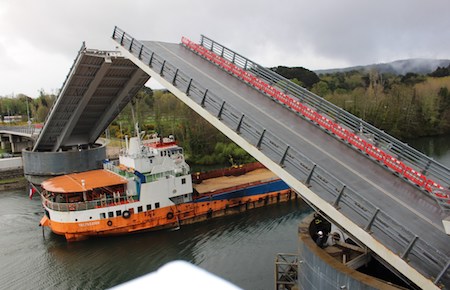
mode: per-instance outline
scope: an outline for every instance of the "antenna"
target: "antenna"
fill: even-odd
[[[135,113],[133,103],[132,101],[131,105],[132,119],[135,126],[136,135],[138,142],[139,149],[142,144],[141,141],[141,136],[138,121],[137,123]]]

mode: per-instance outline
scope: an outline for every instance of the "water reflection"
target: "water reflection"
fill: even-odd
[[[407,140],[406,144],[407,143],[414,148],[433,158],[435,160],[439,162],[448,167],[450,167],[450,135],[446,135],[448,136],[428,137],[419,138],[417,139]]]

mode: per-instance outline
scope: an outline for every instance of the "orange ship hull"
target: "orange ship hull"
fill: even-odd
[[[152,231],[180,227],[178,226],[204,221],[212,218],[229,215],[245,211],[251,209],[286,201],[297,198],[296,194],[289,189],[279,191],[231,199],[205,201],[199,202],[191,202],[158,209],[151,210],[138,213],[132,213],[129,218],[117,217],[103,219],[84,222],[63,223],[51,220],[44,216],[41,221],[40,225],[50,227],[55,234],[62,235],[69,241],[78,241],[97,236],[105,236],[120,235],[148,231]]]

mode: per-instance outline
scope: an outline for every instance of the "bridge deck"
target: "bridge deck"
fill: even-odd
[[[241,76],[255,87],[249,86],[179,44],[138,41],[116,27],[112,38],[121,45],[120,51],[148,74],[160,82],[180,99],[281,177],[312,204],[370,248],[389,265],[422,288],[435,288],[437,282],[450,286],[450,260],[447,248],[449,238],[444,233],[440,223],[441,215],[437,205],[418,189],[393,175],[387,170],[300,118],[290,110],[274,102],[253,87],[259,88],[272,96],[273,88],[268,90],[266,81],[279,87],[295,97],[299,90],[288,81],[277,76],[272,76],[270,71],[235,53],[214,42],[202,47],[183,38],[183,43],[229,71]],[[362,121],[329,105],[323,107],[321,98],[317,96],[311,97],[301,89],[298,99],[290,99],[289,105],[297,106],[296,101],[306,102],[319,110],[323,109],[339,116],[344,113],[344,124],[350,123],[351,130],[362,131]],[[385,134],[380,134],[369,124],[365,124],[369,129],[367,133],[376,133],[375,137],[393,144],[399,155],[412,153],[412,159],[415,164],[419,153],[407,148],[397,140]],[[425,156],[421,156],[421,167],[425,164],[425,171],[430,166],[441,168],[432,172],[447,180],[448,170]],[[393,158],[382,162],[391,167]],[[220,55],[228,57],[227,65]],[[235,55],[238,66],[234,65]],[[284,96],[280,102],[290,97]]]
[[[425,241],[446,255],[450,255],[449,246],[450,238],[445,234],[441,221],[443,216],[435,201],[428,197],[419,189],[403,180],[335,138],[285,108],[274,102],[265,95],[225,72],[213,64],[199,57],[179,44],[166,43],[149,41],[143,41],[144,45],[193,78],[220,97],[247,116],[251,116],[263,127],[281,137],[285,143],[298,150],[307,156],[319,166],[324,168],[375,205],[387,213],[395,220]],[[325,199],[332,203],[332,197],[323,193],[315,192]]]
[[[83,44],[52,108],[47,117],[45,124],[36,141],[33,151],[57,151],[61,148],[65,150],[75,146],[81,146],[94,143],[135,94],[140,90],[150,77],[136,67],[134,63],[123,57],[117,52],[103,51],[88,49]]]

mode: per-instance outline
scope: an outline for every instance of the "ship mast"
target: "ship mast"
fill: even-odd
[[[131,107],[132,119],[134,124],[136,133],[136,138],[137,136],[139,147],[141,144],[141,138],[140,134],[139,125],[136,119],[133,103],[132,102]]]

